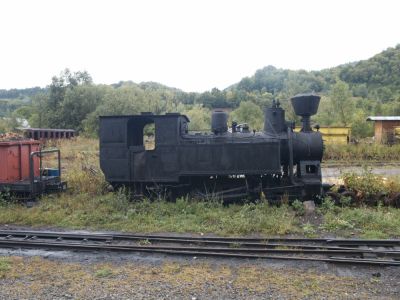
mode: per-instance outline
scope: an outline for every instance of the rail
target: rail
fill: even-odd
[[[352,264],[390,266],[400,266],[400,240],[371,240],[349,239],[314,239],[292,238],[231,238],[209,237],[194,237],[159,235],[113,234],[97,234],[32,231],[7,231],[0,231],[0,248],[9,248],[57,249],[61,250],[135,252],[152,253],[171,255],[221,257],[244,259],[289,260]]]

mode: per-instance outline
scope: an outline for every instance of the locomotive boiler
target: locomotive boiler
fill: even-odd
[[[142,113],[138,115],[100,116],[100,164],[107,181],[115,187],[124,185],[130,188],[134,196],[142,197],[163,196],[170,198],[176,198],[187,194],[204,198],[215,197],[226,200],[250,198],[255,199],[264,194],[269,201],[279,201],[283,198],[305,200],[320,195],[323,191],[321,177],[321,162],[323,151],[323,142],[321,133],[312,129],[310,123],[310,117],[317,113],[320,97],[314,94],[301,94],[290,99],[295,113],[302,118],[301,132],[294,132],[294,123],[285,121],[285,112],[276,101],[264,111],[264,127],[262,132],[249,131],[248,127],[232,122],[232,126],[228,129],[228,114],[222,110],[212,112],[211,131],[206,133],[192,132],[188,130],[189,117],[178,113],[168,113],[164,115],[155,115],[151,113]],[[154,145],[150,150],[144,141],[149,125],[154,127]]]

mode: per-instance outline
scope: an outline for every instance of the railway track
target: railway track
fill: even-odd
[[[370,240],[348,239],[317,239],[295,238],[272,238],[268,239],[258,238],[233,238],[211,237],[190,237],[159,235],[109,234],[68,233],[58,232],[33,231],[0,231],[0,248],[48,249],[82,251],[104,251],[127,252],[157,253],[170,255],[219,257],[257,259],[270,259],[308,261],[387,266],[400,266],[400,240]]]

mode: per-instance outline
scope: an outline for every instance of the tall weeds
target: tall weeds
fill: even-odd
[[[393,161],[400,161],[400,145],[396,145],[390,146],[378,144],[326,144],[325,147],[323,161],[338,161],[347,162],[370,161],[378,161],[382,162]]]

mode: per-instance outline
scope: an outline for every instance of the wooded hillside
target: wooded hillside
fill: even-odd
[[[0,127],[0,131],[10,130],[17,125],[17,118],[26,118],[32,127],[72,128],[84,134],[95,136],[98,128],[97,119],[98,115],[121,114],[133,114],[145,111],[160,113],[176,111],[187,114],[191,120],[191,130],[202,130],[209,129],[210,109],[222,107],[232,109],[231,118],[239,122],[246,122],[256,129],[262,129],[262,107],[271,104],[273,99],[279,100],[287,111],[287,118],[296,120],[289,103],[290,97],[298,93],[313,92],[319,93],[322,97],[319,113],[313,120],[322,125],[340,125],[351,126],[355,137],[364,137],[372,134],[371,124],[364,122],[367,115],[400,115],[400,45],[382,52],[367,60],[342,65],[329,69],[319,71],[289,70],[268,66],[258,70],[253,76],[245,78],[222,91],[216,88],[202,93],[189,93],[154,82],[137,83],[129,82],[121,82],[110,85],[95,84],[87,71],[72,72],[67,69],[57,76],[53,77],[49,86],[42,88],[37,87],[26,89],[0,90]]]

